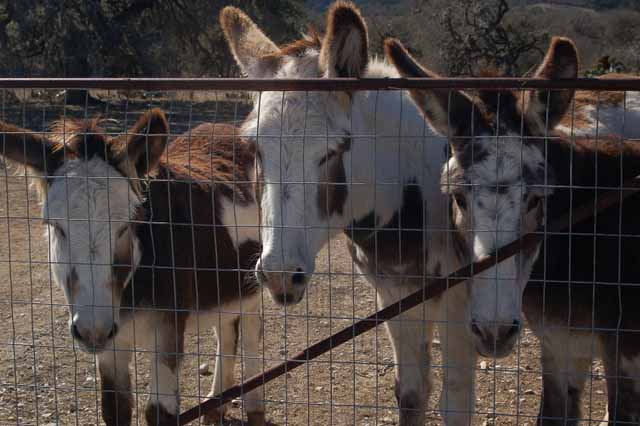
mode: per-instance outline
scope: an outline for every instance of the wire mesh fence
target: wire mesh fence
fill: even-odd
[[[1,118],[1,131],[5,163],[0,190],[0,257],[2,318],[0,372],[0,424],[124,424],[130,414],[135,424],[177,422],[168,414],[181,412],[233,385],[282,363],[304,348],[367,317],[391,303],[482,257],[473,255],[474,245],[486,243],[484,255],[530,231],[542,241],[540,256],[528,249],[513,257],[513,269],[497,266],[422,307],[389,321],[393,344],[383,328],[374,328],[231,403],[225,416],[233,425],[245,420],[259,425],[262,410],[270,424],[397,424],[425,413],[424,423],[535,424],[542,399],[548,417],[600,424],[613,400],[619,425],[637,422],[640,333],[634,302],[637,291],[635,189],[628,179],[640,174],[635,145],[640,137],[639,80],[586,80],[548,81],[513,79],[473,80],[347,80],[319,81],[253,80],[139,81],[3,80]],[[445,89],[449,119],[457,88],[489,90],[482,107],[468,109],[471,118],[492,110],[493,133],[471,133],[468,157],[424,120],[405,89]],[[510,94],[545,92],[544,123],[553,111],[552,94],[580,88],[553,135],[547,125],[541,134],[527,128],[524,115],[509,129]],[[522,322],[502,349],[500,342],[513,324],[498,313],[515,311]],[[623,205],[601,209],[599,203],[611,191]],[[219,422],[223,411],[214,411],[206,420]],[[579,212],[594,217],[572,224]],[[563,216],[561,232],[549,224]]]

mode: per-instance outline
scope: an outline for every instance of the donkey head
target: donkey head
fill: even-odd
[[[119,311],[121,296],[140,260],[141,248],[135,232],[135,221],[141,213],[142,197],[141,180],[157,165],[165,147],[169,127],[164,114],[157,109],[146,113],[123,137],[108,137],[100,127],[100,120],[75,121],[68,119],[58,122],[53,128],[49,138],[28,130],[0,123],[0,139],[4,148],[2,154],[9,160],[25,167],[36,180],[43,208],[43,218],[48,227],[51,269],[55,281],[63,288],[70,307],[70,332],[83,350],[100,352],[118,332]]]
[[[263,92],[259,96],[252,113],[243,126],[243,135],[256,141],[259,163],[257,192],[261,205],[261,235],[263,246],[262,256],[257,266],[257,279],[270,290],[275,300],[282,304],[299,302],[303,296],[310,276],[314,272],[316,255],[331,237],[342,230],[345,224],[341,222],[343,204],[346,193],[343,159],[350,149],[350,135],[352,112],[350,94],[342,92]],[[278,47],[241,11],[232,7],[224,8],[220,17],[231,51],[243,72],[251,77],[297,78],[338,77],[360,77],[365,71],[368,61],[368,39],[366,26],[358,10],[351,3],[337,2],[328,11],[326,35],[322,38],[314,33],[290,45]]]
[[[472,96],[461,91],[444,89],[411,90],[411,96],[430,124],[440,133],[448,136],[451,154],[441,173],[441,189],[451,196],[451,217],[459,258],[477,260],[543,224],[544,217],[545,185],[547,181],[544,152],[545,137],[556,125],[572,103],[573,92],[540,90],[523,93],[484,91]],[[521,322],[522,295],[538,253],[538,248],[513,257],[474,277],[468,284],[471,300],[469,326],[479,352],[491,356],[507,355],[517,337]],[[563,38],[554,38],[546,56],[534,77],[545,79],[576,78],[579,57],[572,41]],[[436,74],[420,66],[396,40],[386,40],[384,52],[402,76],[438,78]]]

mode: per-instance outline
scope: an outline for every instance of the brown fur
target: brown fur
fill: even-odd
[[[546,55],[534,76],[538,78],[549,79],[575,78],[578,71],[579,61],[577,48],[574,42],[568,38],[555,36],[552,39]]]
[[[182,180],[191,180],[205,189],[217,184],[226,196],[233,196],[235,190],[235,201],[243,205],[253,202],[253,170],[256,152],[254,145],[239,137],[239,130],[228,124],[218,124],[204,123],[175,139],[160,160],[161,166],[170,170],[173,175]]]
[[[280,46],[279,51],[271,54],[263,56],[263,58],[268,57],[280,58],[288,56],[293,57],[301,56],[308,50],[315,50],[319,51],[322,45],[322,36],[313,25],[310,25],[307,30],[305,37],[296,41]]]
[[[31,169],[34,173],[43,174],[52,168],[47,161],[51,154],[55,149],[56,144],[40,134],[4,122],[0,122],[0,136],[2,144],[2,156],[13,163]]]
[[[339,214],[343,214],[344,205],[348,194],[348,190],[343,160],[343,154],[350,150],[351,139],[346,139],[339,147],[337,151],[328,155],[322,160],[320,165],[323,170],[319,178],[318,198],[317,203],[322,217],[329,217],[335,213]]]
[[[9,161],[11,165],[26,169],[28,176],[33,177],[32,181],[41,198],[45,195],[47,186],[46,179],[58,166],[58,162],[52,155],[56,148],[56,144],[37,133],[0,121],[0,142],[2,143],[1,154],[3,158]]]
[[[640,234],[640,196],[634,195],[624,201],[622,205],[609,208],[592,218],[571,227],[571,234],[548,235],[525,292],[523,306],[526,317],[540,338],[545,334],[569,328],[577,335],[586,333],[588,339],[594,338],[602,343],[604,363],[620,366],[619,356],[630,358],[640,356],[640,334],[634,331],[640,329],[640,316],[635,301],[640,299],[640,241],[636,236]],[[569,210],[593,201],[596,196],[607,188],[619,188],[621,182],[640,173],[640,147],[632,142],[613,139],[597,140],[582,138],[574,142],[570,139],[556,139],[548,141],[548,177],[557,187],[547,201],[547,224]],[[620,422],[634,417],[624,417],[623,413],[631,413],[637,409],[635,402],[639,395],[633,393],[628,383],[616,380],[614,376],[624,376],[624,372],[614,369],[607,371],[610,402],[609,409],[611,419],[616,412]],[[559,394],[556,382],[561,377],[549,377],[545,382],[540,416],[565,418],[564,405],[555,403],[568,398],[568,404],[574,408],[579,406],[581,389],[573,389],[568,396]],[[543,370],[551,369],[554,362],[550,352],[543,359]],[[595,186],[601,187],[596,193]]]
[[[320,63],[323,70],[328,73],[328,77],[361,77],[368,63],[368,34],[366,25],[359,10],[353,3],[345,1],[337,1],[332,4],[327,14],[327,28],[320,55]],[[349,49],[344,49],[347,42],[351,41],[354,36],[358,37],[357,53],[352,56],[344,57],[338,53],[345,51],[351,53]]]
[[[171,354],[164,361],[170,368],[177,369],[182,351],[184,327],[190,313],[213,308],[254,295],[258,288],[249,276],[260,251],[259,241],[246,241],[237,248],[222,221],[222,202],[225,198],[244,205],[253,202],[252,171],[255,159],[254,145],[234,137],[238,130],[228,125],[204,124],[181,136],[167,146],[168,124],[161,110],[153,110],[142,116],[125,137],[108,138],[101,128],[99,119],[59,122],[54,126],[55,140],[48,140],[30,131],[1,123],[7,158],[26,165],[48,175],[56,175],[65,161],[99,156],[129,178],[132,186],[144,179],[146,183],[142,205],[129,225],[139,240],[142,257],[127,287],[124,283],[132,269],[133,255],[132,240],[120,241],[114,252],[112,286],[116,300],[120,299],[121,326],[134,319],[137,308],[148,308],[156,315],[156,320],[171,336],[165,339],[170,347],[157,347],[158,352]],[[114,384],[110,377],[103,376],[103,415],[108,424],[124,424],[130,421],[131,409],[126,396],[114,392]],[[175,422],[175,417],[152,406],[147,408],[147,419],[152,421],[163,420]],[[129,389],[131,384],[119,384]]]
[[[570,129],[583,129],[588,128],[594,125],[593,119],[589,118],[588,114],[584,109],[588,107],[593,107],[597,108],[609,106],[620,106],[624,103],[625,93],[623,92],[591,91],[577,91],[575,95],[574,104],[570,110],[563,117],[559,124]]]
[[[609,91],[583,91],[575,92],[574,104],[561,120],[560,125],[572,129],[582,129],[590,127],[594,124],[585,111],[586,107],[594,107],[596,108],[610,106],[620,106],[624,103],[625,97],[625,93],[620,91],[615,92]],[[597,77],[600,79],[612,79],[631,78],[635,76],[628,74],[610,73]]]
[[[492,130],[499,133],[499,126],[503,122],[505,128],[518,128],[518,124],[523,123],[522,114],[526,113],[529,120],[525,124],[537,127],[536,131],[542,134],[548,129],[553,129],[571,102],[573,95],[573,90],[539,91],[516,92],[512,91],[480,91],[471,96],[461,91],[444,89],[431,89],[427,90],[410,90],[411,96],[429,121],[439,133],[456,137],[468,137]],[[579,64],[577,53],[574,43],[566,38],[554,37],[544,60],[536,73],[536,78],[555,79],[576,77]],[[388,38],[385,42],[385,55],[403,77],[441,78],[435,73],[425,68],[416,61],[398,40]],[[459,140],[450,138],[454,152]],[[495,121],[499,115],[501,123]],[[493,74],[496,70],[484,72]],[[473,123],[470,122],[469,117],[473,117]]]
[[[111,377],[101,375],[101,406],[104,420],[106,425],[125,425],[130,424],[133,410],[133,397],[131,392],[130,383],[124,384],[124,389],[117,386]]]
[[[278,53],[279,49],[258,27],[246,14],[239,9],[231,6],[226,6],[220,13],[219,21],[232,52],[238,62],[247,66],[246,58],[260,58]]]
[[[531,125],[537,127],[537,132],[542,135],[550,132],[556,127],[570,107],[574,96],[575,90],[537,90],[520,92],[518,96],[524,98],[518,104],[518,108],[526,115]],[[577,48],[572,40],[562,37],[553,37],[544,59],[533,77],[535,78],[555,80],[574,78],[578,77],[579,61]]]
[[[374,276],[402,278],[403,283],[412,288],[421,287],[424,283],[424,277],[434,277],[435,271],[425,271],[425,261],[428,257],[428,249],[425,245],[423,225],[423,218],[424,206],[421,192],[416,184],[407,184],[403,189],[403,205],[387,223],[380,223],[378,218],[373,211],[363,219],[354,223],[345,231],[345,235],[350,239],[352,245],[357,245],[367,258],[367,262],[361,262],[358,258],[354,246],[350,247],[352,257],[355,263],[364,271]],[[400,272],[396,269],[398,265],[407,265],[406,270]]]
[[[444,135],[457,135],[459,131],[457,123],[447,120],[452,117],[472,117],[472,104],[467,95],[458,91],[451,91],[447,89],[434,89],[430,91],[414,90],[409,91],[411,97],[424,114],[434,126],[438,132]],[[437,79],[441,77],[436,73],[422,66],[412,57],[399,40],[388,37],[384,43],[385,56],[396,68],[402,77],[412,77]],[[431,94],[435,99],[427,101]]]

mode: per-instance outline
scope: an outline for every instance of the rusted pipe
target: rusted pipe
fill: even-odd
[[[526,78],[447,78],[437,79],[415,78],[372,78],[356,79],[350,78],[328,79],[321,78],[309,79],[254,79],[232,78],[0,78],[0,89],[13,88],[36,89],[87,89],[160,91],[183,90],[246,91],[341,91],[364,90],[390,90],[424,88],[469,89],[573,89],[607,91],[640,91],[640,78],[602,79],[589,79],[585,78],[550,80]]]

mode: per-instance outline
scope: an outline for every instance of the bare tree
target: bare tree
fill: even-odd
[[[514,22],[508,18],[510,7],[507,0],[452,0],[452,4],[441,13],[440,20],[444,33],[444,38],[439,51],[447,64],[449,75],[477,75],[484,68],[494,68],[507,75],[523,74],[543,53],[543,47],[548,39],[548,34],[530,26],[524,19]]]
[[[238,71],[227,47],[216,17],[222,7],[228,4],[229,0],[0,0],[0,74],[14,76],[72,76],[77,77],[100,76],[226,76],[235,75]],[[305,13],[303,0],[234,0],[234,4],[246,10],[277,42],[295,37]]]

